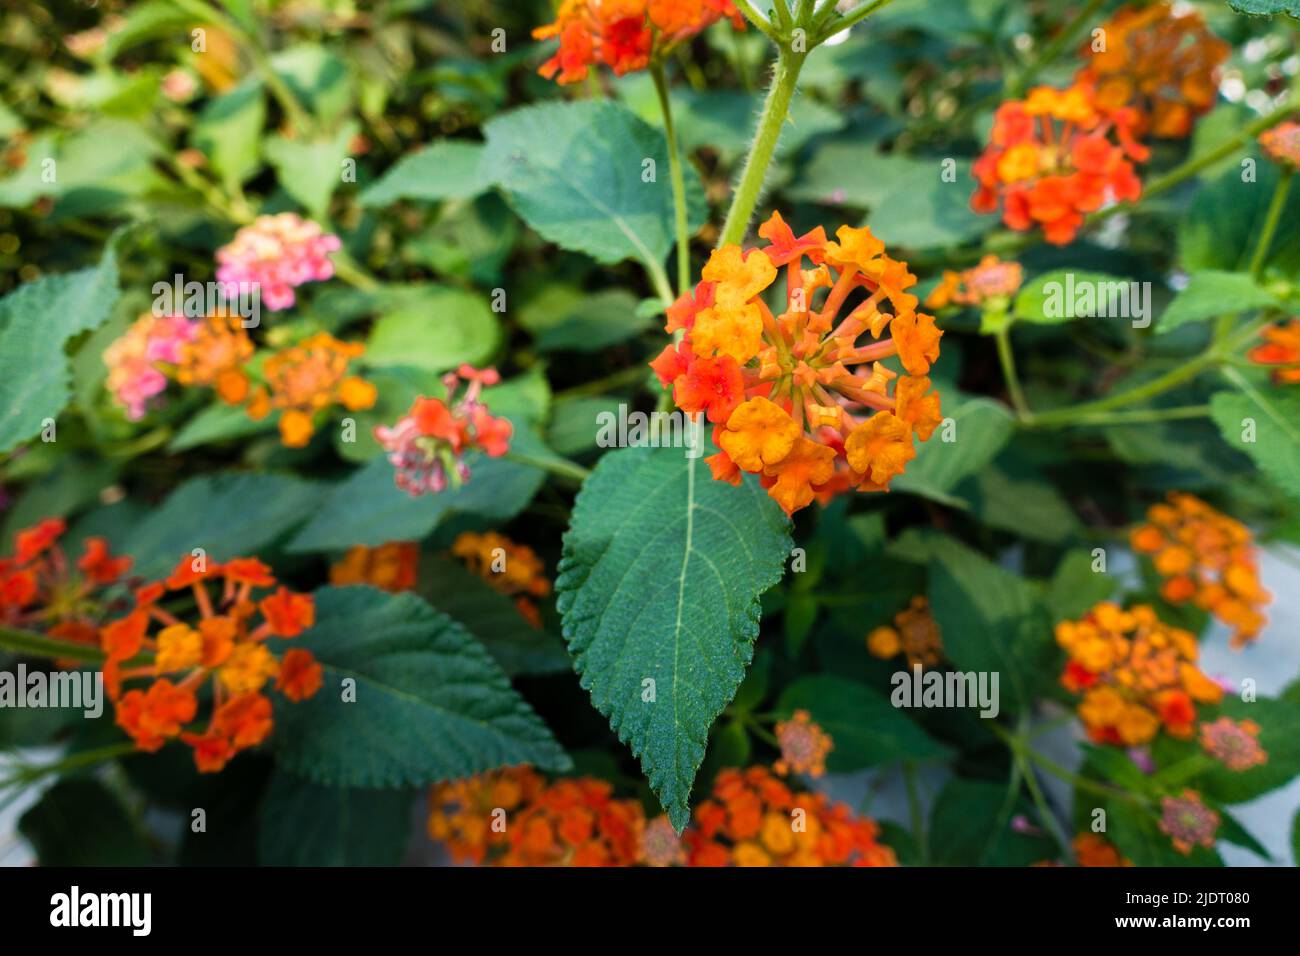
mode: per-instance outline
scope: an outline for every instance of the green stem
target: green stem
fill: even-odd
[[[1261,230],[1248,270],[1251,276],[1257,280],[1261,277],[1273,239],[1285,208],[1293,173],[1292,168],[1284,167],[1273,193],[1264,224]]]
[[[64,658],[97,664],[103,662],[106,656],[100,648],[94,646],[52,638],[42,634],[17,628],[0,626],[0,648],[15,653],[57,659]]]
[[[13,775],[0,782],[0,791],[16,785],[28,785],[44,776],[63,773],[80,769],[137,752],[135,744],[129,740],[119,743],[91,750],[79,751],[69,755],[54,763],[21,768]]]
[[[774,26],[765,18],[761,16],[749,0],[734,0],[734,4],[744,17],[762,33],[774,42],[780,44],[781,40]]]
[[[1193,419],[1207,417],[1210,413],[1210,407],[1205,405],[1151,409],[1141,409],[1128,411],[1105,412],[1092,415],[1082,415],[1066,420],[1055,421],[1055,427],[1117,425],[1122,424],[1141,424],[1177,420]],[[1023,422],[1028,427],[1034,427],[1043,423],[1036,418]]]
[[[1072,847],[1069,839],[1047,801],[1030,762],[1029,752],[1025,749],[1017,753],[1016,759],[1021,762],[1026,783],[1036,807],[1042,824],[1048,829],[1059,844],[1067,860],[1073,861]]]
[[[331,254],[331,260],[334,266],[336,276],[343,281],[362,291],[373,291],[381,287],[381,283],[373,276],[366,272],[344,249],[340,249]]]
[[[602,395],[628,385],[644,384],[648,381],[649,373],[645,365],[637,365],[616,371],[597,379],[556,392],[552,395],[555,401],[595,395]]]
[[[583,481],[592,474],[590,470],[574,462],[556,456],[552,457],[536,457],[512,451],[508,451],[504,457],[508,460],[524,465],[537,468],[557,476]]]
[[[1026,422],[1034,417],[1027,403],[1021,382],[1017,373],[1009,336],[1010,324],[1000,327],[995,334],[998,356],[1008,393],[1019,418]]]
[[[1094,417],[1094,413],[1108,411],[1155,397],[1193,378],[1215,363],[1216,357],[1213,353],[1207,352],[1172,370],[1142,385],[1108,397],[1058,410],[1034,415],[1033,424],[1037,426],[1057,426],[1074,423],[1079,420]]]
[[[788,113],[798,77],[807,53],[796,53],[786,46],[780,46],[772,84],[760,117],[756,133],[718,241],[718,246],[738,244],[745,234],[765,181],[767,172]]]
[[[851,27],[866,17],[889,4],[893,0],[869,0],[837,18],[832,17],[818,34],[813,45],[818,45],[833,36]],[[829,9],[834,10],[833,3]]]
[[[690,286],[690,260],[688,215],[682,159],[673,120],[670,93],[662,62],[655,62],[650,66],[663,119],[668,155],[675,216],[677,274],[677,294],[684,294]]]

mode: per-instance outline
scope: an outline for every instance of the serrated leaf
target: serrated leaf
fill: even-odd
[[[780,697],[778,709],[786,717],[798,708],[809,711],[814,721],[832,737],[833,747],[827,759],[827,768],[832,772],[849,772],[904,761],[920,761],[945,758],[950,750],[930,738],[923,729],[892,704],[886,696],[859,682],[829,675],[805,676],[789,686]]]
[[[1050,681],[1051,661],[1055,648],[1049,620],[1032,585],[1020,576],[994,564],[980,554],[955,541],[947,541],[932,554],[929,569],[929,600],[941,633],[944,654],[958,670],[999,674],[999,697],[1002,712],[1016,712],[1031,705],[1036,687],[1046,678]]]
[[[70,397],[68,359],[63,349],[70,338],[101,325],[108,318],[119,295],[115,245],[111,239],[97,267],[38,279],[0,299],[0,453],[6,452],[41,431],[45,419],[57,419]]]
[[[491,458],[472,452],[465,457],[472,475],[460,488],[433,495],[412,496],[395,486],[392,465],[381,455],[327,491],[316,513],[289,543],[290,552],[342,550],[355,545],[377,546],[390,541],[417,541],[428,535],[447,514],[467,511],[496,520],[507,520],[526,507],[546,476],[539,469],[503,458]]]
[[[273,774],[259,811],[258,863],[269,866],[394,866],[400,863],[410,834],[410,812],[414,795],[409,791],[324,787],[283,771]]]
[[[1197,778],[1195,786],[1208,798],[1224,804],[1243,803],[1291,782],[1300,774],[1300,705],[1287,700],[1263,698],[1253,702],[1244,702],[1239,697],[1225,696],[1221,706],[1222,712],[1235,720],[1252,720],[1260,727],[1259,744],[1267,755],[1267,763],[1241,771],[1233,771],[1223,766],[1217,766]]]
[[[1254,16],[1270,16],[1283,14],[1296,18],[1300,18],[1300,0],[1228,0],[1229,6],[1237,13]]]
[[[1191,322],[1207,320],[1225,314],[1239,312],[1278,304],[1277,299],[1258,285],[1250,275],[1244,273],[1207,270],[1191,274],[1187,287],[1172,301],[1159,320],[1157,327],[1158,333],[1165,333]]]
[[[1293,496],[1300,495],[1300,395],[1291,390],[1280,388],[1268,389],[1249,386],[1249,392],[1218,391],[1211,399],[1211,416],[1228,444],[1251,457],[1265,474],[1284,491]]]
[[[277,702],[275,743],[281,765],[313,782],[333,786],[376,788],[415,787],[513,765],[530,764],[544,770],[567,771],[570,761],[540,719],[510,685],[504,673],[462,626],[411,593],[391,594],[365,586],[326,588],[316,591],[316,625],[293,642],[312,652],[324,669],[324,687],[315,696],[299,703]],[[355,701],[345,701],[340,689],[345,678],[355,681]]]
[[[202,476],[185,482],[170,495],[162,505],[150,511],[121,545],[121,551],[135,558],[132,572],[148,579],[164,576],[196,548],[203,548],[209,561],[224,561],[239,556],[258,556],[258,552],[298,525],[317,510],[322,492],[318,484],[285,475],[229,473]]]
[[[485,125],[484,175],[505,189],[518,213],[544,238],[572,250],[583,252],[609,265],[630,258],[660,266],[674,243],[674,216],[667,151],[663,135],[620,104],[602,99],[563,103],[552,102],[521,108],[493,119]],[[688,166],[686,180],[691,224],[703,222],[705,207],[700,179]],[[645,160],[654,160],[654,181],[644,180]]]
[[[758,596],[778,581],[791,545],[788,520],[755,480],[748,479],[739,487],[712,480],[701,460],[686,457],[683,449],[636,447],[607,452],[577,497],[556,580],[558,603],[574,664],[597,709],[610,718],[612,728],[632,750],[674,826],[680,831],[689,819],[688,795],[704,754],[709,727],[736,692],[752,656],[760,615]],[[654,680],[654,702],[643,700],[648,680]]]
[[[406,155],[377,181],[366,188],[359,197],[360,205],[367,207],[381,207],[400,200],[418,200],[434,202],[450,199],[470,199],[491,188],[491,183],[479,172],[484,144],[457,140],[444,140],[433,143],[417,152]]]

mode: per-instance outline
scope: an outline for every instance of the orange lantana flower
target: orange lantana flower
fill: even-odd
[[[704,413],[715,423],[714,440],[721,451],[707,460],[715,479],[738,483],[742,471],[755,474],[788,514],[842,490],[881,491],[915,455],[914,439],[927,440],[940,420],[939,400],[925,375],[939,355],[940,332],[931,316],[916,311],[918,300],[906,290],[917,282],[904,263],[891,258],[869,228],[841,227],[831,242],[820,227],[798,238],[777,212],[758,231],[770,245],[752,250],[727,245],[713,252],[693,293],[684,295],[668,310],[667,332],[683,331],[682,341],[670,346],[651,364],[664,387],[672,386],[675,403],[688,414]],[[768,304],[780,270],[785,272],[784,300],[777,305]],[[884,364],[896,356],[905,375]]]
[[[357,545],[349,549],[344,557],[330,567],[330,584],[337,586],[356,584],[367,584],[391,592],[397,592],[414,589],[417,581],[419,546],[413,542],[391,542],[374,548]]]
[[[551,590],[551,582],[546,576],[543,562],[531,547],[518,543],[494,530],[482,533],[468,532],[461,533],[452,544],[451,553],[464,562],[469,569],[499,592],[513,598],[520,613],[535,627],[541,628],[541,616],[535,600],[547,596]]]
[[[1194,118],[1208,111],[1215,103],[1219,82],[1219,69],[1232,50],[1229,44],[1210,33],[1198,11],[1166,2],[1157,2],[1144,7],[1131,6],[1123,8],[1100,28],[1100,33],[1081,48],[1080,55],[1088,62],[1075,79],[1095,87],[1098,104],[1106,109],[1133,107],[1136,113],[1135,134],[1179,139],[1190,135]]]
[[[1092,741],[1133,747],[1150,742],[1162,727],[1172,736],[1187,739],[1194,733],[1195,702],[1216,704],[1224,694],[1222,688],[1203,674],[1197,666],[1198,649],[1194,634],[1162,623],[1151,607],[1141,604],[1127,611],[1110,602],[1101,602],[1079,621],[1064,621],[1056,626],[1056,640],[1070,656],[1060,682],[1069,691],[1084,694],[1077,710]]]
[[[1165,580],[1160,594],[1172,604],[1194,603],[1233,628],[1232,646],[1239,648],[1256,639],[1268,620],[1260,609],[1271,601],[1271,595],[1260,583],[1252,533],[1242,523],[1218,511],[1191,494],[1170,493],[1167,503],[1154,504],[1147,512],[1147,522],[1135,528],[1130,536],[1133,549],[1151,556],[1155,569]]]
[[[730,18],[736,29],[744,29],[744,21],[731,0],[562,0],[555,21],[532,31],[535,39],[559,38],[559,50],[539,68],[539,73],[548,79],[556,77],[562,85],[585,79],[591,66],[602,64],[609,66],[618,75],[645,68],[672,48],[723,18]]]
[[[1012,261],[1004,261],[991,254],[984,256],[976,266],[960,272],[948,270],[943,272],[941,280],[925,300],[926,308],[941,309],[950,305],[963,306],[978,306],[994,300],[1002,300],[1009,304],[1009,300],[1019,289],[1023,281],[1023,269],[1019,263]]]
[[[374,385],[355,375],[348,375],[349,363],[364,353],[366,347],[360,343],[345,343],[324,332],[319,332],[266,358],[262,368],[265,385],[255,388],[248,402],[248,414],[256,420],[274,410],[280,411],[279,428],[283,444],[289,447],[304,447],[314,434],[316,413],[334,405],[340,405],[350,411],[368,409],[376,403],[377,391]]]
[[[824,776],[826,757],[833,748],[832,738],[812,718],[807,710],[796,710],[789,721],[777,721],[775,728],[775,734],[781,750],[781,756],[772,768],[783,777],[791,773],[806,774],[813,777]]]
[[[272,679],[289,700],[298,701],[314,695],[322,684],[322,669],[306,649],[293,649],[278,660],[266,643],[269,638],[293,638],[314,624],[314,598],[281,588],[257,602],[252,591],[276,585],[269,568],[256,559],[236,558],[224,564],[202,564],[187,556],[167,579],[136,590],[134,606],[127,615],[100,628],[100,645],[108,657],[102,669],[118,722],[141,750],[154,751],[176,736],[191,746],[200,772],[219,772],[237,752],[260,744],[272,730],[272,704],[262,691]],[[196,718],[199,689],[212,678],[213,713],[205,730],[188,732],[184,727]],[[160,604],[170,594],[184,594],[197,610],[200,619],[191,626]],[[137,679],[152,679],[148,687],[123,690],[123,683]],[[215,598],[208,585],[217,582],[223,585]],[[154,622],[162,626],[152,638],[148,632]]]
[[[1265,342],[1248,351],[1248,359],[1258,364],[1275,367],[1272,372],[1272,380],[1278,384],[1300,384],[1300,319],[1291,319],[1288,323],[1271,325],[1260,333]]]
[[[1149,151],[1132,139],[1138,114],[1130,108],[1107,109],[1098,104],[1093,88],[1081,83],[1064,90],[1041,86],[1031,90],[1026,99],[1004,102],[996,112],[990,143],[971,169],[979,185],[972,199],[972,208],[981,213],[993,212],[1001,205],[1004,224],[1020,232],[1041,224],[1047,242],[1062,245],[1072,241],[1083,221],[1083,216],[1110,201],[1137,199],[1142,189],[1132,162],[1146,160]]]
[[[1293,120],[1287,120],[1262,133],[1258,139],[1266,155],[1276,163],[1294,170],[1300,167],[1300,123]]]
[[[881,626],[874,629],[867,635],[866,642],[869,653],[878,658],[887,659],[903,654],[909,666],[935,667],[942,661],[943,647],[939,627],[930,609],[928,598],[919,595],[912,598],[908,607],[893,616],[892,626]]]

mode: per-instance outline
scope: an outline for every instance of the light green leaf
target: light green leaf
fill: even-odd
[[[1239,383],[1247,389],[1241,392],[1219,391],[1211,399],[1211,415],[1227,444],[1249,455],[1265,474],[1284,491],[1294,496],[1300,496],[1300,395],[1287,388],[1264,388],[1250,385],[1244,377],[1239,377]]]
[[[779,713],[787,717],[797,709],[808,710],[814,721],[831,736],[834,745],[827,759],[827,768],[832,772],[849,772],[904,761],[920,761],[945,758],[951,751],[932,739],[921,727],[892,705],[886,696],[857,681],[829,675],[805,676],[789,686],[781,696],[778,706]]]
[[[1252,277],[1245,273],[1208,270],[1191,274],[1187,287],[1169,304],[1156,326],[1159,333],[1168,332],[1187,323],[1206,320],[1225,314],[1245,311],[1279,304],[1276,298],[1257,284]]]
[[[778,581],[791,546],[788,520],[754,479],[738,487],[712,480],[706,465],[674,448],[630,447],[606,453],[577,498],[555,583],[566,637],[584,688],[623,742],[628,743],[674,826],[680,831],[689,819],[688,796],[704,754],[709,727],[735,694],[752,656],[760,616],[759,595]]]
[[[0,452],[6,452],[41,431],[45,419],[56,419],[70,398],[69,365],[64,349],[70,338],[101,325],[108,318],[119,295],[115,243],[111,239],[98,266],[71,273],[43,277],[20,287],[0,300]]]
[[[951,175],[956,176],[955,181],[945,179],[948,157],[928,159],[913,159],[899,174],[889,190],[872,208],[869,221],[878,237],[890,247],[921,249],[957,244],[981,235],[992,227],[991,218],[975,213],[970,206],[970,196],[975,187],[967,160],[952,160]]]
[[[1221,712],[1235,720],[1251,720],[1260,727],[1259,744],[1267,755],[1267,763],[1241,771],[1234,771],[1219,765],[1198,778],[1194,785],[1206,798],[1227,804],[1245,803],[1289,783],[1300,774],[1300,705],[1289,700],[1264,698],[1251,702],[1242,701],[1239,696],[1225,695],[1221,705]]]
[[[269,416],[260,420],[251,419],[242,406],[233,406],[218,402],[206,407],[189,419],[168,445],[168,451],[178,452],[212,443],[274,432],[276,428],[275,418]]]
[[[280,186],[296,200],[317,220],[327,220],[330,198],[343,180],[343,162],[349,155],[350,144],[359,127],[353,121],[343,125],[332,138],[318,141],[306,141],[276,137],[267,140],[263,148],[266,158],[276,170]]]
[[[379,179],[364,190],[359,197],[360,205],[368,207],[381,207],[403,199],[435,202],[450,199],[470,199],[492,187],[479,171],[484,149],[482,143],[454,140],[442,140],[405,156]]]
[[[391,594],[365,586],[321,589],[315,592],[317,624],[292,643],[310,651],[324,668],[324,687],[314,696],[299,703],[277,701],[275,742],[280,765],[313,782],[330,786],[377,788],[408,788],[464,777],[505,766],[530,764],[544,770],[566,771],[571,763],[544,724],[516,692],[489,654],[458,624],[411,593]],[[356,700],[345,699],[343,680],[351,680]]]
[[[1027,282],[1016,297],[1012,314],[1018,320],[1039,324],[1059,324],[1082,318],[1128,316],[1136,314],[1130,299],[1132,284],[1130,280],[1103,273],[1073,270],[1058,270],[1041,275]]]
[[[483,173],[506,191],[519,214],[546,239],[609,264],[632,258],[660,266],[674,243],[674,214],[665,137],[622,105],[601,99],[563,103],[553,102],[520,108],[489,121],[484,128],[487,140]],[[688,169],[686,176],[691,223],[702,223],[706,211],[699,177]],[[654,176],[649,182],[647,160],[654,162]]]
[[[950,493],[962,480],[981,471],[994,459],[1010,439],[1015,426],[1011,415],[1001,403],[987,398],[966,400],[954,410],[946,412],[956,425],[949,433],[949,425],[941,425],[926,443],[917,442],[917,457],[907,465],[905,473],[893,480],[892,488],[960,507],[967,507],[964,501]],[[952,434],[955,440],[948,442],[943,440],[946,433]]]
[[[410,812],[414,795],[407,791],[327,787],[312,783],[290,773],[279,771],[272,776],[259,812],[258,863],[268,866],[397,866],[402,860],[410,832]]]
[[[544,313],[534,307],[521,313],[521,322],[537,337],[537,347],[543,351],[597,351],[629,339],[657,324],[656,318],[639,313],[637,298],[624,290],[613,289],[592,293],[580,293],[569,309],[558,309]],[[544,323],[536,320],[544,315]]]
[[[1115,579],[1102,572],[1093,570],[1094,559],[1090,551],[1074,550],[1063,555],[1049,583],[1046,602],[1054,621],[1080,618],[1094,606],[1112,595],[1116,585]]]
[[[203,548],[209,561],[224,561],[236,557],[257,557],[262,550],[317,511],[321,494],[319,485],[293,477],[273,474],[229,473],[200,476],[185,482],[133,529],[120,548],[135,559],[133,572],[147,579],[164,576],[196,548]]]
[[[230,91],[212,99],[197,116],[191,135],[191,144],[206,155],[210,167],[231,187],[241,184],[259,168],[259,140],[266,120],[266,105],[261,83],[253,81],[246,81]]]
[[[501,342],[501,331],[498,321],[485,300],[477,294],[438,285],[424,284],[404,288],[391,296],[383,314],[375,324],[367,346],[366,361],[371,366],[406,366],[442,373],[463,363],[482,365],[488,362]]]

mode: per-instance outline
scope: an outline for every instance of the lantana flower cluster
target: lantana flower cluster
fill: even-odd
[[[925,307],[938,310],[950,306],[980,306],[996,303],[1006,307],[1023,283],[1023,269],[1019,262],[1000,260],[996,255],[989,254],[982,257],[977,265],[962,271],[945,270],[939,282],[925,300]]]
[[[1231,645],[1239,648],[1256,639],[1268,620],[1260,609],[1271,601],[1271,595],[1260,583],[1252,533],[1244,524],[1222,513],[1195,496],[1184,493],[1170,493],[1167,503],[1154,504],[1147,512],[1147,522],[1134,529],[1130,538],[1135,551],[1151,555],[1156,572],[1164,579],[1160,595],[1173,604],[1193,603],[1232,628]]]
[[[1097,101],[1093,88],[1081,82],[1063,91],[1039,85],[1023,100],[1005,101],[996,112],[989,145],[971,168],[979,186],[972,198],[972,209],[987,214],[1001,206],[1003,222],[1012,229],[1022,231],[1041,225],[1047,242],[1060,245],[1071,242],[1082,224],[1084,215],[1112,201],[1136,200],[1142,188],[1133,163],[1146,160],[1149,151],[1134,138],[1138,115],[1132,108],[1104,109]]]
[[[562,778],[550,784],[532,768],[516,767],[481,774],[468,779],[435,786],[430,797],[429,836],[446,844],[454,860],[501,866],[628,866],[635,864],[645,815],[638,801],[614,799],[610,783],[593,778]]]
[[[714,250],[693,293],[684,295],[668,310],[667,332],[683,332],[680,342],[669,346],[651,365],[663,386],[672,386],[676,406],[689,414],[704,413],[715,426],[714,440],[721,451],[707,459],[714,478],[739,485],[742,471],[758,474],[763,485],[788,514],[843,490],[883,491],[916,455],[915,439],[927,440],[941,421],[940,400],[926,374],[939,354],[940,332],[932,316],[917,311],[918,299],[906,290],[917,282],[905,263],[891,258],[869,228],[840,227],[836,241],[828,241],[821,227],[798,238],[777,212],[758,230],[769,246],[746,250],[733,244]],[[784,299],[774,312],[763,295],[775,284],[780,267],[785,269]],[[883,361],[897,355],[905,374],[890,369]],[[860,289],[866,296],[848,305]],[[802,269],[805,257],[814,267]]]
[[[669,50],[724,18],[729,18],[736,29],[744,30],[744,20],[731,0],[562,0],[556,20],[533,31],[533,38],[541,40],[559,38],[559,49],[539,69],[540,75],[565,85],[586,79],[590,67],[604,63],[618,75],[646,68],[652,61],[662,58]]]
[[[1138,605],[1126,611],[1111,602],[1101,602],[1079,621],[1064,621],[1056,626],[1056,641],[1070,656],[1060,682],[1069,691],[1083,694],[1077,710],[1090,739],[1096,742],[1134,747],[1150,742],[1161,729],[1177,738],[1191,738],[1197,717],[1196,703],[1216,704],[1222,699],[1223,688],[1204,674],[1197,665],[1199,650],[1193,633],[1162,623],[1150,606]]]
[[[743,770],[729,768],[718,773],[711,796],[698,805],[692,823],[683,834],[690,866],[897,866],[894,850],[877,842],[879,830],[873,820],[855,815],[846,805],[833,803],[822,793],[795,792],[763,766],[753,766]]]
[[[130,612],[100,628],[100,644],[107,657],[102,669],[118,723],[142,751],[154,752],[175,737],[191,746],[200,772],[219,772],[237,752],[259,745],[273,730],[272,702],[262,691],[269,682],[291,702],[312,697],[322,687],[323,671],[308,650],[293,647],[278,658],[267,645],[268,638],[295,638],[315,623],[314,598],[279,586],[269,568],[255,558],[236,558],[222,564],[186,557],[168,578],[137,589]],[[161,604],[168,598],[190,598],[199,619],[186,621]],[[189,728],[199,712],[199,693],[210,686],[212,709],[205,728]],[[127,682],[148,680],[147,686],[126,689]],[[257,600],[253,592],[276,589]],[[216,582],[221,586],[215,596],[208,586]]]
[[[1163,796],[1161,802],[1161,816],[1158,824],[1161,831],[1170,837],[1175,849],[1187,856],[1197,846],[1208,849],[1213,848],[1220,821],[1220,814],[1205,805],[1200,795],[1193,790],[1187,789],[1179,796]]]
[[[1300,123],[1293,120],[1286,120],[1261,134],[1259,138],[1259,142],[1266,156],[1278,164],[1292,171],[1300,167]]]
[[[869,653],[881,659],[889,659],[904,654],[909,667],[918,666],[929,668],[938,666],[944,657],[941,634],[937,623],[930,609],[928,598],[919,595],[912,597],[908,607],[894,615],[892,626],[883,625],[874,629],[867,635],[866,642]]]
[[[326,280],[334,276],[334,266],[329,256],[341,248],[339,237],[325,232],[320,225],[290,212],[273,215],[263,215],[237,231],[232,241],[217,251],[217,281],[230,288],[230,294],[237,294],[240,286],[257,285],[261,301],[270,312],[284,310],[295,305],[295,288],[308,282]]]
[[[81,555],[73,565],[58,542],[67,530],[65,520],[58,518],[46,518],[16,534],[13,554],[0,557],[0,623],[16,627],[33,627],[51,636],[74,642],[93,645],[97,642],[97,623],[110,608],[103,593],[110,587],[123,581],[132,565],[130,557],[113,556],[105,539],[89,536],[83,543]]]
[[[160,319],[145,315],[103,353],[109,371],[106,385],[133,421],[143,417],[150,402],[162,393],[170,379],[185,387],[210,387],[225,405],[243,405],[250,418],[258,421],[276,409],[282,442],[288,447],[304,447],[315,432],[317,413],[336,404],[352,411],[373,407],[377,397],[375,386],[358,376],[348,374],[350,363],[365,353],[362,343],[344,343],[324,331],[262,358],[240,317],[220,312],[197,320],[174,315]],[[260,366],[260,382],[254,383],[253,370]]]
[[[1071,846],[1077,866],[1099,868],[1132,867],[1133,863],[1124,857],[1112,843],[1096,833],[1086,832],[1075,836],[1071,842]]]
[[[508,450],[513,428],[508,419],[493,417],[481,397],[482,388],[499,383],[499,375],[493,367],[481,370],[464,365],[444,377],[445,399],[419,396],[406,414],[391,426],[378,426],[374,435],[385,451],[396,472],[395,485],[413,496],[440,493],[450,487],[458,487],[471,476],[466,454],[476,449],[491,457],[502,457]]]
[[[800,709],[793,712],[790,720],[776,721],[775,736],[781,752],[780,758],[774,763],[773,768],[778,775],[805,774],[814,778],[823,776],[826,770],[825,759],[833,748],[833,739],[812,719],[809,711]]]
[[[541,619],[536,600],[550,595],[551,585],[541,559],[531,547],[516,542],[496,531],[480,532],[465,532],[459,535],[452,544],[451,553],[465,564],[467,568],[501,593],[513,599],[518,611],[535,627],[541,628]]]
[[[1240,772],[1267,763],[1267,754],[1258,741],[1261,728],[1254,722],[1249,720],[1235,721],[1225,715],[1212,722],[1202,723],[1200,727],[1200,742],[1204,752],[1219,761],[1229,770]]]
[[[1136,114],[1135,133],[1163,138],[1186,138],[1191,132],[1194,119],[1212,109],[1217,96],[1220,67],[1232,51],[1229,44],[1210,33],[1198,11],[1181,5],[1160,1],[1143,7],[1124,7],[1100,28],[1100,34],[1083,45],[1079,55],[1087,62],[1075,79],[1095,87],[1098,104],[1105,109],[1132,107]]]

